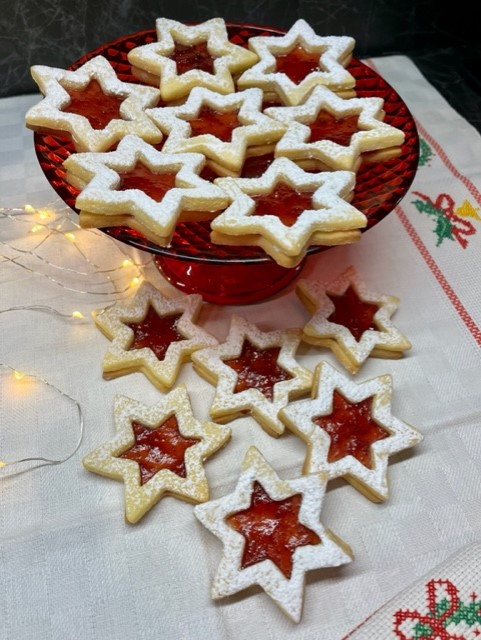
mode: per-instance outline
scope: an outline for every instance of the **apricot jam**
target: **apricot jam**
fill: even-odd
[[[141,162],[137,162],[133,169],[126,172],[119,172],[121,179],[121,183],[116,189],[122,191],[132,189],[139,189],[154,200],[160,202],[168,191],[176,186],[175,183],[177,174],[170,171],[162,172],[152,172],[146,165]]]
[[[168,469],[182,478],[186,478],[185,451],[200,440],[196,438],[186,438],[180,434],[176,417],[175,415],[170,417],[157,427],[153,428],[148,427],[137,421],[132,422],[135,439],[135,444],[117,457],[133,460],[139,464],[141,475],[141,485],[147,483],[159,470]]]
[[[340,145],[349,146],[351,142],[352,135],[359,131],[358,126],[358,116],[354,115],[338,118],[334,115],[326,111],[320,111],[315,121],[308,125],[311,131],[309,139],[311,143],[326,139],[334,142]]]
[[[210,134],[224,142],[231,142],[233,130],[241,125],[238,119],[238,109],[231,111],[220,112],[208,106],[202,106],[197,116],[188,120],[191,130],[191,137],[193,137],[205,134]]]
[[[122,119],[120,112],[120,106],[124,99],[117,96],[109,95],[104,93],[99,83],[95,80],[91,80],[86,87],[79,89],[66,89],[70,97],[70,103],[62,109],[63,112],[81,115],[87,118],[92,128],[99,130],[104,129],[112,119]]]
[[[168,347],[171,343],[184,340],[185,338],[177,329],[177,323],[183,314],[174,314],[162,316],[158,315],[153,307],[150,304],[147,313],[144,319],[139,322],[125,323],[135,333],[128,350],[139,349],[146,347],[150,348],[158,359],[162,360],[165,356]]]
[[[295,46],[290,52],[281,55],[275,56],[276,62],[276,71],[282,73],[286,74],[293,83],[298,84],[311,72],[316,72],[325,70],[320,61],[321,52],[312,53],[299,46]]]
[[[186,45],[175,42],[175,49],[169,58],[175,61],[177,69],[177,74],[181,75],[191,70],[200,70],[214,75],[214,68],[213,64],[215,59],[209,52],[206,42],[202,42],[192,45]]]
[[[276,383],[293,378],[292,376],[279,366],[277,362],[280,350],[280,347],[275,347],[263,349],[254,346],[249,340],[245,339],[240,356],[234,359],[226,360],[225,363],[237,372],[237,379],[234,394],[251,388],[255,388],[262,392],[265,397],[269,400],[273,400],[273,388]]]
[[[272,499],[258,481],[254,482],[250,506],[246,509],[229,515],[226,519],[227,524],[244,536],[245,542],[241,565],[243,569],[267,559],[271,560],[289,580],[291,576],[293,564],[293,554],[296,548],[308,545],[316,545],[321,543],[320,537],[313,531],[299,522],[298,516],[302,501],[302,494],[296,494],[285,499],[279,500]]]
[[[299,191],[294,189],[289,185],[280,181],[270,193],[256,196],[251,196],[255,203],[254,215],[274,215],[278,217],[285,226],[292,226],[303,211],[313,208],[312,203],[312,197],[314,190]]]
[[[357,294],[353,287],[349,286],[343,295],[328,295],[336,308],[327,318],[330,322],[342,325],[349,329],[355,339],[359,341],[363,333],[368,330],[378,330],[373,317],[380,307],[375,304],[362,301]]]
[[[333,409],[330,415],[313,418],[313,422],[329,434],[331,441],[328,456],[328,462],[333,463],[348,455],[352,455],[368,468],[372,468],[372,461],[370,448],[373,443],[386,437],[390,434],[378,425],[371,417],[372,398],[371,397],[356,403],[350,403],[339,391],[334,391],[333,398]]]

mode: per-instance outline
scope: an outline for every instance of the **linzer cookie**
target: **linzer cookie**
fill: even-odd
[[[351,548],[320,522],[320,517],[328,475],[322,472],[288,480],[282,480],[255,447],[250,447],[243,461],[238,482],[233,492],[224,497],[194,506],[194,513],[201,523],[223,542],[223,554],[212,583],[211,592],[212,599],[220,599],[240,592],[255,585],[259,585],[281,610],[293,621],[298,623],[302,615],[305,579],[307,571],[339,566],[350,562],[353,558]]]
[[[284,408],[279,415],[288,428],[307,443],[307,452],[303,472],[307,474],[326,472],[330,479],[342,477],[367,497],[376,502],[385,500],[389,497],[388,466],[390,456],[418,444],[424,438],[417,430],[393,416],[391,412],[392,392],[392,380],[390,375],[384,375],[359,383],[353,381],[326,362],[321,362],[316,366],[311,399],[297,401]]]
[[[135,523],[165,496],[172,496],[193,503],[205,502],[209,497],[209,488],[203,464],[205,460],[221,448],[230,439],[230,429],[211,422],[200,422],[194,418],[185,385],[180,385],[151,407],[124,396],[115,396],[114,415],[117,432],[113,439],[103,444],[85,456],[82,462],[89,471],[124,482],[125,518],[130,523]]]
[[[286,130],[286,125],[267,116],[262,113],[262,91],[256,88],[232,94],[224,95],[197,86],[191,92],[185,103],[181,105],[160,107],[149,109],[147,113],[166,136],[163,151],[172,153],[187,152],[203,153],[207,159],[221,174],[238,175],[241,169],[248,150],[261,148],[265,150],[273,147]]]
[[[221,18],[217,17],[196,25],[188,25],[166,18],[157,18],[156,23],[157,42],[139,46],[128,52],[128,60],[132,66],[132,72],[139,79],[160,88],[162,99],[167,102],[178,101],[187,96],[194,87],[204,87],[223,94],[235,92],[234,77],[256,62],[258,58],[255,53],[229,41],[225,21]]]
[[[155,144],[161,142],[162,134],[145,112],[146,108],[156,107],[160,98],[160,90],[138,84],[123,82],[119,79],[107,59],[102,56],[96,56],[74,71],[39,65],[31,66],[31,73],[41,92],[44,96],[42,100],[28,110],[25,119],[28,127],[41,133],[70,136],[77,151],[104,151],[109,149],[126,135],[134,134],[147,141]]]
[[[275,146],[275,155],[287,157],[312,170],[342,170],[357,171],[362,160],[373,161],[383,161],[399,155],[405,136],[403,131],[384,122],[384,100],[379,97],[371,97],[342,99],[325,86],[317,86],[302,105],[290,107],[270,107],[265,109],[265,113],[287,125],[287,131]]]
[[[355,182],[355,173],[343,171],[314,173],[307,173],[287,158],[276,158],[259,178],[218,178],[214,182],[229,195],[232,204],[211,222],[211,240],[220,244],[233,244],[258,245],[282,266],[291,267],[297,265],[305,256],[307,249],[310,245],[331,245],[357,241],[360,235],[360,229],[367,225],[367,217],[350,203]]]
[[[126,136],[119,144],[116,150],[112,152],[72,154],[64,162],[67,181],[81,190],[76,199],[76,206],[80,211],[80,226],[112,226],[116,223],[131,219],[136,221],[139,229],[148,237],[161,244],[168,244],[179,220],[194,219],[208,219],[228,204],[228,197],[222,190],[199,175],[206,161],[202,154],[185,153],[171,154],[159,151],[136,136]],[[95,214],[94,223],[91,216]]]
[[[400,358],[412,345],[393,323],[391,317],[399,307],[399,297],[371,292],[361,280],[355,268],[351,266],[332,282],[328,283],[305,279],[299,281],[296,288],[296,293],[312,316],[303,328],[303,340],[308,343],[330,349],[339,361],[350,373],[355,374],[368,357]]]
[[[112,341],[102,361],[103,374],[106,380],[138,371],[143,373],[155,385],[162,390],[170,388],[174,385],[183,362],[189,359],[192,353],[196,350],[217,344],[217,340],[196,323],[202,308],[202,297],[197,294],[169,298],[163,295],[149,283],[143,281],[132,300],[125,302],[121,301],[94,314],[96,326]]]
[[[350,61],[356,40],[347,36],[319,36],[305,20],[299,18],[284,36],[258,36],[249,38],[249,48],[258,55],[259,61],[241,74],[237,81],[237,86],[241,89],[260,87],[266,97],[277,97],[285,106],[301,104],[315,86],[324,85],[346,98],[355,94],[355,79],[346,68]]]
[[[210,408],[210,415],[215,421],[226,422],[250,413],[271,436],[280,436],[284,431],[284,426],[277,416],[278,412],[292,399],[306,395],[310,392],[312,373],[296,360],[296,352],[301,340],[301,331],[297,329],[263,331],[243,318],[235,315],[231,317],[231,323],[228,335],[224,342],[192,353],[191,358],[195,370],[210,383],[216,386],[215,396]]]

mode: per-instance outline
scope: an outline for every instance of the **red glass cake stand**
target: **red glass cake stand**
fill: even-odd
[[[285,287],[298,276],[309,256],[322,251],[324,247],[311,247],[303,261],[294,268],[283,268],[257,247],[230,247],[210,243],[210,227],[208,222],[185,222],[178,225],[169,246],[158,246],[139,233],[127,227],[106,227],[102,231],[122,242],[153,254],[157,267],[169,282],[186,293],[200,293],[206,301],[218,304],[248,304],[267,299]],[[417,169],[419,150],[418,134],[414,120],[403,100],[382,77],[357,59],[352,59],[348,68],[356,80],[356,92],[359,97],[378,96],[384,100],[385,122],[405,131],[405,141],[398,157],[384,162],[364,163],[358,171],[352,204],[361,210],[368,218],[367,231],[391,212],[404,196],[412,183]],[[69,139],[34,133],[34,143],[38,161],[48,180],[64,202],[76,211],[75,202],[78,191],[66,182],[63,161],[75,150]],[[139,83],[132,73],[126,55],[133,48],[156,40],[156,30],[147,30],[117,39],[86,54],[69,67],[74,70],[94,56],[103,55],[110,61],[121,81]],[[229,39],[237,45],[247,46],[249,37],[263,35],[282,35],[283,31],[252,25],[227,23]]]

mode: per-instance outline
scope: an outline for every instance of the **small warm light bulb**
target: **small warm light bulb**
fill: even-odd
[[[133,266],[133,264],[132,260],[128,259],[125,259],[122,263],[122,267],[129,267]]]
[[[72,312],[72,317],[75,318],[81,319],[85,317],[80,311],[76,310]]]
[[[24,376],[26,374],[21,373],[20,371],[14,370],[13,373],[14,378],[17,380],[21,380]]]
[[[31,232],[34,233],[38,232],[44,229],[44,226],[40,224],[36,224],[38,225],[34,225],[31,229]]]
[[[130,283],[130,287],[134,287],[138,285],[141,281],[141,278],[139,277],[133,277]]]
[[[1,461],[0,459],[0,468],[3,467],[7,466],[8,463],[4,461]]]
[[[32,205],[28,204],[27,203],[24,207],[25,212],[30,213],[34,213],[35,211],[34,207]]]
[[[38,216],[40,219],[41,220],[47,220],[53,216],[53,212],[47,209],[43,209],[38,211]]]
[[[75,235],[71,232],[67,232],[64,234],[66,238],[73,242],[75,241]]]

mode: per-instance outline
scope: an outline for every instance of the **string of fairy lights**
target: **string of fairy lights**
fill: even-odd
[[[73,218],[71,210],[54,201],[46,207],[36,208],[28,204],[20,208],[0,208],[0,264],[8,264],[12,267],[24,270],[32,276],[44,278],[54,286],[80,296],[88,304],[91,299],[109,304],[130,293],[143,281],[145,270],[152,261],[150,254],[146,254],[141,261],[134,260],[119,242],[95,229],[82,229]],[[84,422],[82,408],[76,399],[41,376],[20,371],[10,363],[2,362],[0,356],[0,398],[3,375],[7,375],[19,384],[28,379],[37,383],[40,388],[51,391],[74,406],[77,416],[78,437],[72,449],[63,456],[30,455],[4,460],[5,454],[0,450],[0,477],[31,470],[40,466],[62,464],[74,456],[83,440]],[[2,309],[0,301],[0,315],[16,312],[23,313],[46,313],[77,323],[90,323],[89,313],[78,309],[63,311],[47,304],[11,305]],[[100,244],[103,248],[103,254],[108,255],[110,264],[102,266],[89,252]],[[5,425],[9,418],[2,409],[2,421]]]

